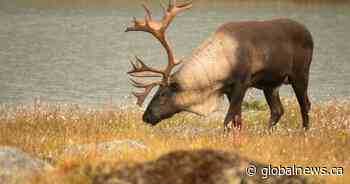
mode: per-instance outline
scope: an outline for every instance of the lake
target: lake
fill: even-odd
[[[1,0],[0,7],[0,104],[8,104],[31,103],[35,97],[39,97],[46,101],[64,103],[75,103],[85,106],[97,107],[111,100],[115,103],[126,105],[133,104],[136,100],[129,94],[133,89],[129,83],[126,73],[130,68],[128,59],[137,54],[147,63],[154,66],[162,66],[166,61],[164,50],[156,40],[146,33],[123,33],[126,27],[132,25],[131,21],[133,16],[143,19],[144,12],[140,5],[140,1],[115,2],[107,5],[83,4],[46,4],[40,3],[31,5],[11,3]],[[176,18],[168,32],[169,39],[178,58],[190,55],[194,49],[222,24],[228,21],[255,20],[261,20],[284,17],[292,18],[306,25],[312,33],[315,42],[314,59],[311,67],[309,91],[310,96],[313,101],[350,97],[350,4],[297,4],[284,1],[265,3],[248,3],[229,1],[195,1],[192,9]],[[161,10],[158,3],[150,3],[150,7],[156,16],[161,16]],[[294,95],[290,86],[282,88],[282,96],[289,96]],[[259,99],[262,93],[258,92]]]

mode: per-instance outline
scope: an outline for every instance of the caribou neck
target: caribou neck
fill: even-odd
[[[186,110],[199,114],[205,115],[215,110],[220,101],[223,94],[224,81],[227,81],[231,73],[232,61],[225,53],[227,53],[227,49],[231,49],[231,54],[235,50],[235,46],[230,39],[228,40],[222,33],[215,33],[208,38],[203,44],[195,50],[191,56],[184,60],[182,65],[177,72],[173,74],[172,78],[181,86],[183,92],[178,95],[178,100],[180,104],[191,104],[191,109],[186,109]]]

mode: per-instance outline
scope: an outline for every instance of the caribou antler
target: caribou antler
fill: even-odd
[[[163,74],[163,71],[158,70],[148,66],[142,61],[139,57],[135,56],[136,61],[134,63],[131,59],[130,62],[132,66],[132,70],[131,70],[128,72],[127,73],[132,76],[137,77],[138,77],[137,75],[141,73],[148,72],[155,74]],[[160,75],[154,75],[158,77]]]
[[[145,89],[144,92],[135,92],[131,93],[137,98],[137,103],[140,107],[142,105],[144,101],[147,96],[155,86],[163,84],[162,83],[162,81],[155,81],[151,83],[147,84],[137,81],[131,78],[129,78],[129,79],[134,87],[140,88],[144,88]]]
[[[177,4],[175,0],[169,0],[169,4],[167,9],[161,0],[161,5],[164,11],[164,15],[162,20],[158,21],[153,19],[152,15],[148,7],[144,3],[143,6],[146,12],[145,21],[139,21],[134,17],[134,27],[128,27],[124,32],[135,31],[141,31],[150,33],[156,38],[157,38],[166,50],[168,57],[168,64],[164,70],[158,70],[148,66],[143,62],[140,58],[136,57],[136,62],[131,61],[132,70],[127,73],[133,77],[160,77],[160,74],[163,78],[162,81],[153,82],[147,85],[136,81],[131,79],[134,86],[140,88],[145,88],[145,91],[142,93],[132,93],[137,97],[138,101],[137,104],[141,106],[144,101],[146,97],[152,89],[154,87],[158,85],[168,85],[171,72],[174,67],[180,63],[176,61],[175,57],[170,45],[167,40],[165,34],[166,30],[176,15],[183,11],[192,7],[192,1],[188,1],[183,3]]]

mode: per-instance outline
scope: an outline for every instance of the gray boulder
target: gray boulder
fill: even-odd
[[[20,183],[30,177],[41,174],[46,170],[52,168],[51,165],[39,159],[34,158],[27,154],[15,148],[5,146],[1,146],[0,149],[0,184],[15,184]]]

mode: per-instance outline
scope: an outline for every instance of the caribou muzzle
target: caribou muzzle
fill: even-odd
[[[157,117],[150,113],[144,113],[143,118],[143,120],[144,122],[153,126],[157,124],[161,121],[161,119]]]

